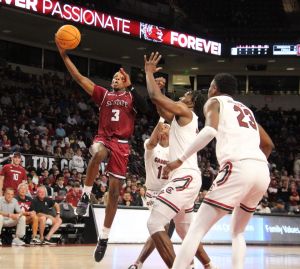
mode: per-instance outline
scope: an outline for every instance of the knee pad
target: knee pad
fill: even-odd
[[[153,210],[148,220],[147,225],[150,235],[152,235],[156,233],[156,232],[165,231],[165,227],[170,221],[167,217],[160,213]]]

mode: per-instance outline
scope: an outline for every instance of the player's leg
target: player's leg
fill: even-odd
[[[155,248],[155,244],[151,237],[151,235],[147,240],[142,249],[139,256],[134,264],[133,264],[127,269],[141,269],[143,264],[147,258],[148,258]],[[169,237],[171,238],[175,229],[174,223],[172,219],[169,225],[168,223],[165,227],[166,232],[167,231]]]
[[[109,151],[102,143],[98,142],[96,142],[92,146],[91,145],[90,152],[92,156],[88,163],[87,170],[86,179],[84,183],[83,193],[81,198],[77,205],[76,212],[79,215],[85,215],[88,213],[89,205],[90,193],[91,193],[94,182],[95,179],[99,171],[99,166],[102,161],[107,158]]]
[[[235,269],[242,269],[244,264],[244,260],[246,252],[246,243],[244,237],[244,231],[247,225],[253,214],[253,213],[246,212],[245,210],[239,207],[236,207],[233,212],[232,217],[231,229],[232,237],[232,268]]]
[[[111,149],[109,161],[106,169],[109,176],[109,187],[108,202],[106,208],[104,221],[104,225],[100,234],[99,240],[94,252],[94,258],[96,262],[100,262],[103,259],[107,246],[108,239],[111,227],[117,210],[120,191],[122,180],[126,178],[125,176],[126,174],[128,161],[129,147],[128,143],[122,144],[115,141],[111,141],[110,146]]]
[[[169,214],[164,214],[160,211],[155,208],[152,211],[147,223],[147,226],[150,234],[155,244],[155,246],[159,253],[162,258],[168,267],[169,268],[171,268],[174,260],[175,258],[175,254],[174,250],[173,245],[168,234],[165,229],[165,225],[170,222],[170,218],[172,218],[178,213],[174,212],[169,212]],[[158,208],[161,203],[156,201],[156,202],[158,204]],[[170,215],[171,214],[174,216],[170,217]]]
[[[192,213],[189,209],[189,213],[186,213],[183,209],[181,212],[174,217],[174,220],[177,234],[178,234],[183,241],[188,231],[190,225],[192,221]],[[198,248],[195,255],[200,261],[204,267],[205,268],[214,268],[209,257],[204,249],[202,244],[199,244]],[[193,263],[193,259],[192,257],[191,263]]]
[[[174,262],[173,269],[178,269],[187,268],[192,260],[196,253],[200,243],[203,238],[212,226],[221,218],[228,213],[228,212],[219,208],[202,203],[191,224],[178,253]]]

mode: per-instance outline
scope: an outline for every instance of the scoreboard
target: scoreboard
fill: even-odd
[[[254,57],[259,56],[263,57],[280,56],[300,56],[300,44],[251,44],[249,45],[237,45],[233,47],[230,48],[230,55],[233,56],[252,56]]]

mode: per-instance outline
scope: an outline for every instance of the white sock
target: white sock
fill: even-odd
[[[83,192],[84,193],[88,194],[89,195],[90,194],[92,190],[92,186],[88,186],[84,185]]]
[[[136,264],[138,267],[138,269],[142,269],[143,263],[139,262],[136,263]]]
[[[102,230],[102,234],[100,236],[101,239],[108,239],[110,231],[110,228],[107,228],[103,226]]]

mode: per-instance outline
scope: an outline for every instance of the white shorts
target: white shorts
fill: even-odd
[[[194,203],[199,193],[201,186],[202,182],[201,173],[199,170],[191,169],[178,169],[175,173],[171,175],[171,179],[162,189],[156,198],[155,203],[154,201],[153,209],[159,212],[171,220],[181,211],[184,211],[185,213],[189,213],[193,212],[194,207]]]
[[[147,190],[145,195],[146,197],[146,205],[150,211],[151,210],[152,210],[154,203],[158,194],[159,194],[160,190],[156,191],[151,190]]]
[[[220,208],[227,211],[232,211],[235,207],[239,206],[245,211],[250,213],[255,212],[257,205],[268,188],[270,181],[269,169],[266,162],[249,159],[235,162],[228,162],[223,165],[218,175],[214,181],[211,188],[204,198],[203,202],[210,205]]]

